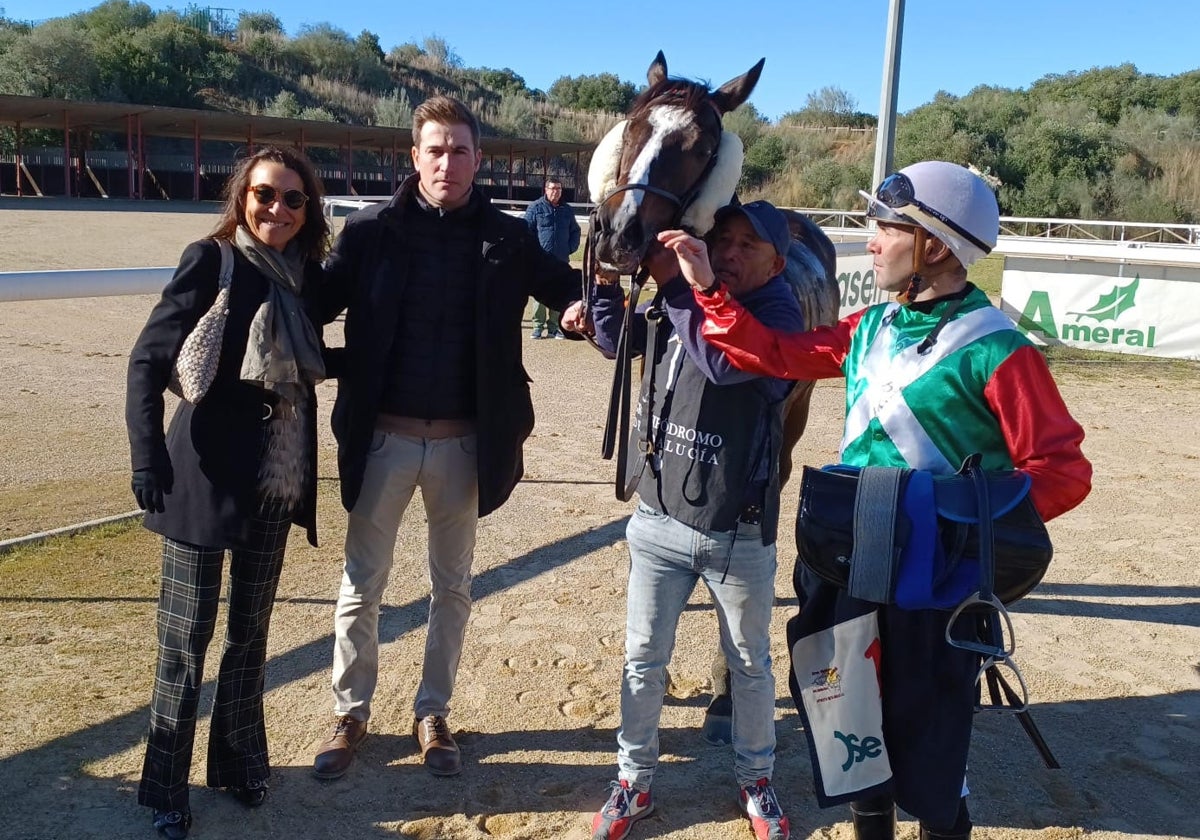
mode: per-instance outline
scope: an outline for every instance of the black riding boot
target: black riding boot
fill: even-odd
[[[920,840],[970,840],[972,826],[965,797],[960,802],[959,810],[954,825],[948,829],[942,830],[934,830],[927,827],[924,823],[920,823]]]
[[[732,703],[730,674],[724,653],[718,645],[712,668],[713,697],[707,708],[702,726],[702,736],[708,743],[716,745],[728,745],[732,743]]]
[[[896,808],[893,800],[888,795],[852,802],[850,807],[856,840],[894,840],[896,825]]]

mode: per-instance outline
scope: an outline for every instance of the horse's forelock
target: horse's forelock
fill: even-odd
[[[637,160],[645,160],[648,152],[652,160],[659,153],[658,149],[648,150],[645,146],[662,126],[661,115],[672,114],[670,121],[682,126],[688,123],[688,119],[675,120],[674,115],[682,116],[690,114],[697,128],[702,132],[710,111],[717,119],[715,126],[717,132],[721,131],[719,115],[712,107],[710,102],[711,92],[706,85],[686,79],[669,78],[652,85],[640,94],[631,107],[626,122],[626,136],[629,141],[623,150],[621,176],[628,179]]]
[[[699,112],[702,106],[709,102],[711,94],[710,89],[704,84],[684,79],[668,78],[647,88],[633,102],[628,115],[631,120],[645,117],[648,111],[655,106],[666,104]]]

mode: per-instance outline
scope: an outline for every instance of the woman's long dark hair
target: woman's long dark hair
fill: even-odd
[[[218,223],[211,234],[212,238],[232,240],[238,226],[244,224],[246,203],[250,173],[260,163],[267,161],[278,163],[300,175],[308,201],[304,206],[305,220],[295,239],[302,254],[308,260],[321,261],[328,251],[330,244],[330,229],[322,211],[321,202],[323,187],[309,159],[300,151],[288,147],[266,146],[239,161],[225,185],[223,192],[224,205]]]

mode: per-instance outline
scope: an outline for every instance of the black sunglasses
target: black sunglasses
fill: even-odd
[[[276,188],[268,185],[256,185],[249,187],[248,192],[252,192],[259,203],[268,206],[274,204],[280,193]],[[286,207],[296,211],[301,208],[308,202],[308,196],[300,190],[294,189],[282,190],[282,200]]]
[[[940,212],[917,199],[911,179],[903,173],[895,173],[885,178],[880,184],[875,193],[877,199],[888,208],[898,211],[907,206],[914,207],[939,221],[986,253],[990,253],[992,247],[983,242],[960,225]]]

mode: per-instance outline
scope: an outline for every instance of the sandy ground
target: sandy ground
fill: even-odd
[[[507,505],[480,525],[473,614],[451,720],[463,747],[465,770],[455,779],[433,779],[422,769],[409,734],[413,691],[422,658],[426,602],[422,509],[416,500],[403,527],[381,622],[382,662],[372,733],[346,778],[323,784],[309,774],[313,750],[330,722],[331,627],[345,517],[337,501],[331,442],[323,437],[319,550],[293,533],[272,628],[266,702],[274,775],[268,805],[251,813],[203,784],[203,720],[193,778],[194,837],[582,838],[614,772],[627,568],[622,529],[631,507],[612,498],[612,466],[597,455],[610,368],[582,343],[543,341],[526,345],[539,424],[526,449],[527,475]],[[1047,771],[1013,718],[979,716],[970,773],[977,838],[1200,837],[1200,581],[1196,507],[1200,494],[1200,391],[1194,369],[1133,363],[1058,367],[1064,396],[1086,429],[1096,488],[1082,507],[1051,524],[1057,556],[1044,583],[1015,609],[1019,660],[1036,702],[1034,716],[1064,767]],[[153,837],[148,812],[135,803],[153,659],[157,541],[137,528],[105,539],[55,544],[0,557],[0,836],[17,838]],[[122,417],[125,357],[154,299],[127,297],[0,304],[0,539],[131,509]],[[706,745],[699,736],[716,623],[699,592],[681,623],[662,724],[662,763],[656,781],[657,812],[635,828],[633,838],[751,838],[735,807],[730,751]],[[0,270],[168,265],[213,223],[206,215],[0,209]],[[785,621],[794,610],[790,524],[783,523],[774,628],[779,749],[775,781],[797,837],[850,838],[845,811],[816,809],[804,740],[786,686]],[[838,383],[817,387],[809,434],[798,448],[798,462],[820,464],[835,460],[842,410]],[[795,485],[785,491],[784,511],[795,511]],[[916,837],[915,822],[902,820],[901,837]],[[321,386],[325,414],[335,386]]]

